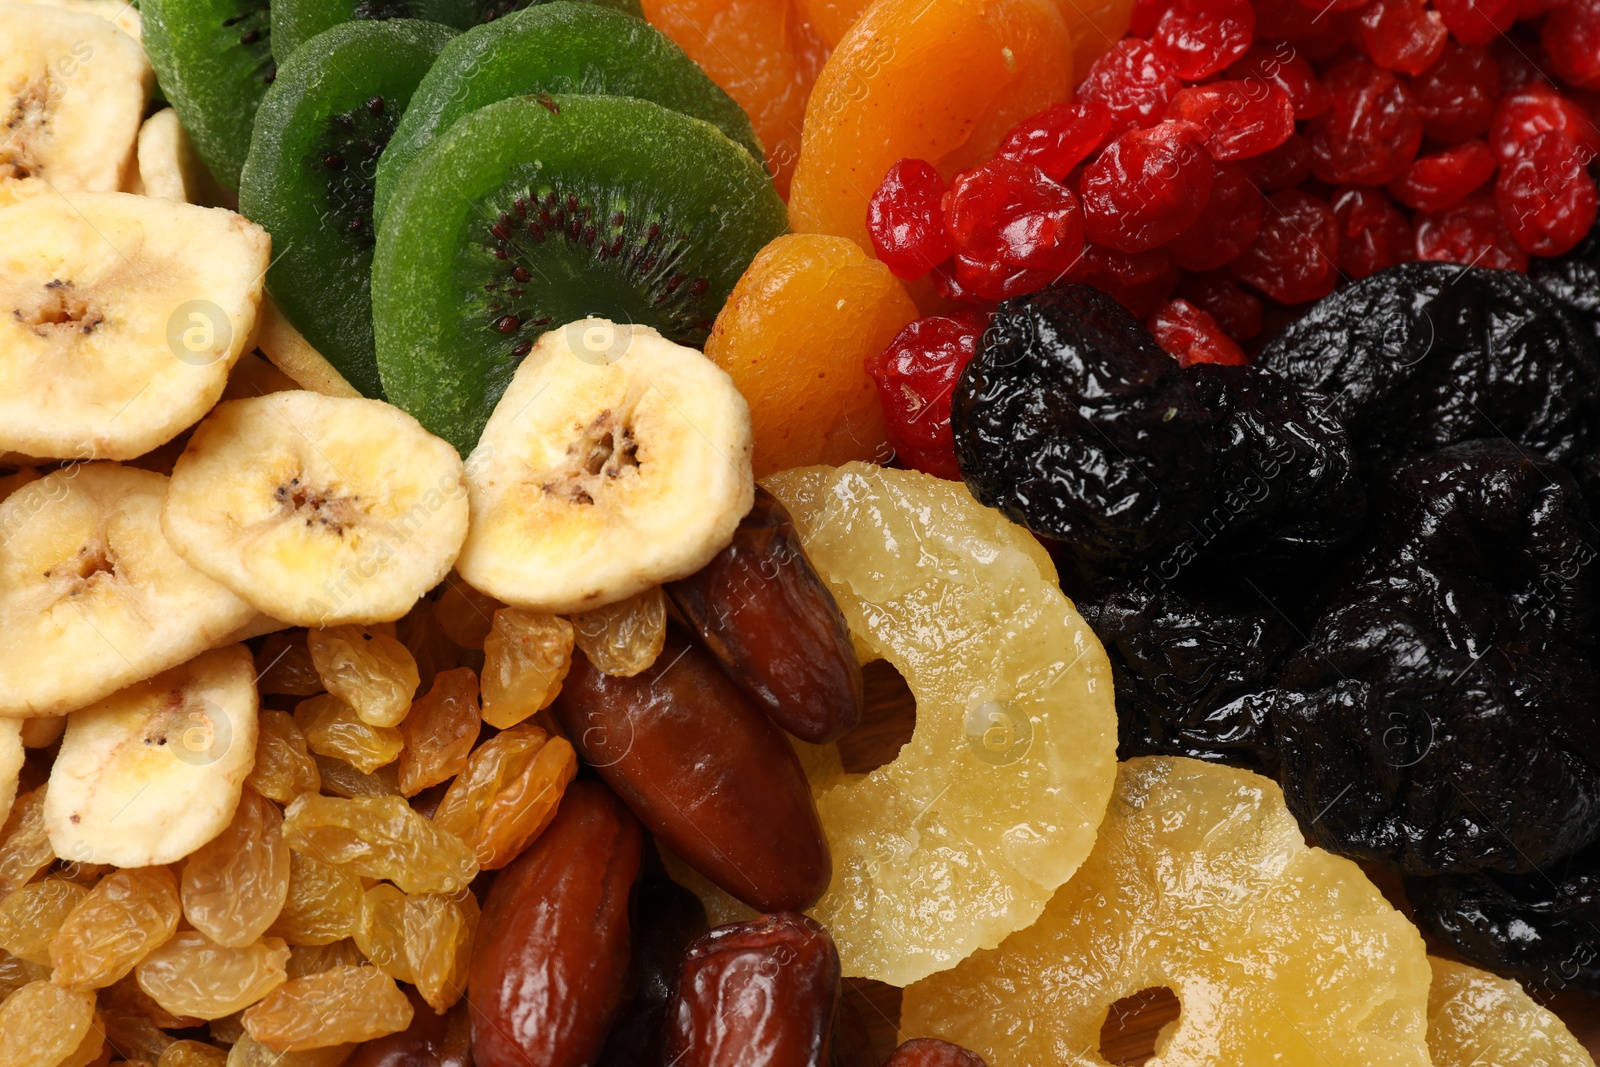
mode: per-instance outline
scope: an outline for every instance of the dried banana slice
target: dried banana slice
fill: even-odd
[[[178,203],[196,204],[201,186],[203,167],[174,109],[166,107],[145,121],[139,132],[137,146],[137,169],[129,190],[135,194],[165,199]]]
[[[158,474],[108,462],[66,467],[20,488],[0,503],[0,716],[64,715],[194,657],[255,618],[251,606],[179,559],[161,533],[159,515],[169,479]]]
[[[1559,1018],[1533,1000],[1517,983],[1464,964],[1429,956],[1433,976],[1428,999],[1429,1024],[1428,1043],[1434,1067],[1594,1067],[1594,1060]]]
[[[218,400],[254,326],[271,242],[263,229],[234,213],[123,193],[82,193],[66,197],[40,196],[0,210],[0,450],[65,459],[130,459],[156,448],[199,419]]]
[[[23,736],[24,719],[0,719],[0,824],[9,813],[16,795],[20,774],[26,754]]]
[[[40,4],[76,13],[96,16],[109,22],[137,42],[142,42],[142,20],[140,12],[131,0],[22,0],[22,2]]]

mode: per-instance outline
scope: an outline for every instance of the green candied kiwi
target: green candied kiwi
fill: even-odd
[[[398,178],[413,158],[462,116],[488,104],[519,95],[559,93],[637,97],[711,123],[761,161],[765,154],[745,113],[676,44],[646,22],[624,18],[611,11],[569,2],[555,2],[470,30],[451,42],[421,84],[379,167],[376,211],[381,224]]]
[[[255,113],[277,71],[270,49],[269,0],[142,0],[143,44],[156,72],[160,89],[176,110],[197,151],[216,179],[230,191],[237,191],[240,172],[248,153]]]
[[[700,345],[738,278],[762,246],[786,230],[785,208],[758,162],[711,124],[639,99],[604,96],[546,96],[505,99],[468,114],[414,160],[399,180],[380,230],[374,263],[373,306],[379,366],[388,398],[466,455],[524,356],[546,330],[592,315],[649,326],[680,343]]]
[[[288,319],[364,396],[381,397],[371,318],[371,267],[376,231],[371,209],[377,163],[417,85],[455,31],[437,24],[410,20],[344,23],[313,39],[282,66],[259,111],[250,152],[242,174],[239,202],[241,213],[266,228],[273,238],[275,256],[266,284]]]
[[[302,44],[333,26],[352,21],[377,21],[395,19],[416,19],[440,23],[461,30],[487,23],[544,0],[279,0],[272,10],[272,53],[282,63]],[[601,5],[643,19],[639,0],[578,0]]]

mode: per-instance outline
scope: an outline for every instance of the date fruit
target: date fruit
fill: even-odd
[[[631,970],[635,977],[631,1000],[618,1017],[599,1060],[599,1067],[632,1067],[661,1064],[664,1021],[675,990],[678,967],[689,945],[707,932],[707,915],[699,897],[661,872],[643,874],[636,889],[632,914],[633,946]]]
[[[822,925],[800,914],[780,913],[717,928],[691,945],[680,968],[677,991],[667,1018],[666,1061],[678,1067],[744,1067],[755,1062],[767,1067],[821,1067],[828,1062],[831,1031],[840,988],[840,961],[831,937]]]
[[[592,765],[646,825],[670,849],[732,895],[762,911],[801,910],[815,903],[830,882],[832,862],[807,781],[797,757],[781,732],[720,669],[712,657],[693,644],[675,627],[669,627],[662,653],[654,666],[632,678],[607,676],[576,654],[561,696],[552,707],[583,760]]]
[[[900,1045],[886,1062],[884,1067],[986,1067],[985,1061],[980,1056],[961,1046],[937,1039],[924,1038],[907,1041]]]
[[[846,622],[833,596],[808,559],[792,520],[782,503],[758,486],[753,507],[737,527],[732,542],[696,574],[665,586],[667,593],[736,683],[765,709],[777,724],[800,739],[817,745],[835,740],[858,724],[863,704],[863,681]]]
[[[471,1067],[470,1023],[465,1002],[458,1003],[455,1008],[442,1015],[435,1014],[415,989],[407,989],[406,995],[412,1004],[414,1013],[411,1025],[406,1030],[363,1043],[344,1067]]]
[[[585,1067],[595,1061],[626,990],[630,949],[629,894],[641,866],[643,835],[637,821],[614,795],[598,783],[579,781],[568,787],[553,822],[532,846],[501,872],[488,893],[481,919],[482,928],[493,933],[478,940],[471,961],[468,999],[473,1025],[473,1060],[477,1067]]]

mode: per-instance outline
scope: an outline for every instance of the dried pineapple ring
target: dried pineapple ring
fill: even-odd
[[[1559,1018],[1533,1000],[1517,983],[1464,964],[1429,957],[1433,975],[1428,998],[1429,1027],[1428,1042],[1434,1067],[1554,1067],[1594,1067],[1594,1060]]]
[[[899,668],[917,699],[916,731],[894,761],[862,776],[839,773],[831,783],[811,772],[834,861],[834,881],[811,914],[831,927],[846,974],[903,985],[940,970],[1032,923],[1055,891],[1089,855],[1115,776],[1116,724],[1108,662],[1098,641],[1062,592],[1051,559],[1027,532],[974,501],[961,485],[925,475],[854,464],[783,471],[764,483],[790,510],[812,562],[835,595],[859,647]]]
[[[1178,757],[1126,761],[1094,851],[1033,927],[904,992],[900,1037],[935,1036],[963,1044],[997,1067],[1039,1064],[1104,1065],[1098,1042],[1109,1007],[1121,998],[1158,985],[1172,988],[1184,1010],[1162,1037],[1152,1067],[1259,1067],[1288,1064],[1346,1067],[1429,1067],[1425,1015],[1430,974],[1421,937],[1350,861],[1307,846],[1274,781],[1251,773]]]

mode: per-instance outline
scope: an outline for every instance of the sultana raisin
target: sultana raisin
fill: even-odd
[[[48,879],[27,885],[13,893],[0,904],[0,946],[15,956],[33,963],[46,965],[50,963],[49,942],[70,912],[89,893],[86,888],[61,879]]]
[[[246,1033],[230,1048],[226,1067],[338,1067],[353,1055],[356,1049],[355,1044],[343,1044],[299,1052],[280,1052],[266,1046]]]
[[[199,932],[184,931],[170,940],[143,959],[134,970],[139,986],[166,1011],[207,1020],[233,1014],[260,1000],[287,980],[286,967],[290,950],[282,939],[269,936],[241,949],[220,946]]]
[[[360,915],[362,887],[357,879],[318,859],[293,851],[290,858],[290,875],[287,895],[282,908],[268,931],[291,945],[318,946],[340,941],[353,935]]]
[[[574,626],[562,617],[503,607],[493,615],[493,628],[484,641],[485,661],[481,679],[484,721],[500,729],[507,729],[546,707],[555,699],[570,667],[575,640]]]
[[[0,951],[0,1002],[29,983],[49,978],[49,968],[11,955],[7,952]]]
[[[660,654],[665,637],[665,596],[660,588],[656,587],[628,598],[572,617],[576,645],[600,672],[613,676],[632,677],[649,668]]]
[[[396,759],[405,745],[401,731],[394,727],[372,726],[357,715],[355,709],[336,696],[325,694],[300,702],[295,709],[294,718],[312,752],[341,760],[368,774]]]
[[[342,760],[318,754],[313,757],[321,778],[323,792],[332,796],[347,798],[400,796],[397,764],[392,763],[380,767],[370,774],[366,774]]]
[[[483,649],[488,635],[493,628],[493,616],[505,605],[459,580],[452,580],[433,606],[433,614],[438,625],[448,639],[462,648]]]
[[[360,966],[366,959],[356,942],[349,938],[321,945],[292,946],[290,952],[290,959],[286,969],[289,979],[302,977],[328,970],[336,966]]]
[[[416,660],[398,638],[367,626],[346,625],[309,631],[307,641],[313,662],[328,691],[348,703],[363,721],[375,726],[394,727],[404,718],[420,682]]]
[[[371,887],[363,894],[360,919],[354,935],[356,943],[366,959],[396,981],[415,984],[405,947],[404,915],[407,904],[407,896],[393,884],[379,883]]]
[[[464,993],[480,914],[476,899],[469,890],[452,895],[432,893],[415,895],[406,901],[403,914],[405,950],[409,969],[419,992],[435,1013],[442,1014],[455,1004]]]
[[[564,738],[550,738],[541,728],[527,722],[498,734],[472,753],[466,768],[451,785],[434,816],[435,824],[472,845],[481,869],[501,869],[525,849],[549,823],[566,786],[577,773],[576,752]]]
[[[117,1051],[132,1059],[141,1059],[154,1064],[174,1040],[150,1017],[135,1011],[107,1006],[103,997],[98,1015],[104,1027],[107,1040]],[[163,1015],[167,1014],[157,1006],[156,1010]]]
[[[416,663],[420,687],[425,688],[431,686],[436,675],[441,671],[457,667],[460,663],[460,650],[442,631],[434,615],[432,602],[425,598],[418,601],[396,625],[396,635]]]
[[[403,795],[412,796],[431,786],[447,781],[463,770],[482,727],[478,704],[478,679],[469,667],[439,672],[428,692],[414,703],[400,729],[404,739],[404,748],[400,754],[398,768],[400,790]]]
[[[166,867],[149,867],[130,870],[118,870],[101,880],[69,914],[51,941],[52,981],[66,989],[95,989],[110,985],[128,974],[139,961],[174,935],[181,912],[177,881]]]
[[[264,797],[285,804],[301,793],[316,793],[322,787],[319,772],[309,753],[305,739],[289,714],[279,710],[264,709],[260,712],[255,763],[246,780],[246,785]]]
[[[311,696],[324,691],[324,685],[312,661],[307,644],[305,630],[290,630],[271,634],[266,637],[261,650],[255,657],[258,690],[263,694]]]
[[[99,992],[99,1005],[102,1015],[138,1016],[147,1020],[155,1027],[162,1030],[186,1029],[203,1025],[204,1021],[190,1016],[176,1015],[166,1010],[139,986],[135,975],[131,974]],[[165,1047],[167,1041],[162,1041],[161,1048]]]
[[[243,947],[256,941],[275,920],[287,896],[290,874],[290,853],[281,835],[282,815],[276,805],[246,787],[229,828],[187,859],[182,873],[181,898],[186,920],[221,946]]]
[[[314,855],[359,876],[391,880],[405,892],[455,892],[468,884],[480,868],[470,848],[462,839],[437,827],[398,797],[341,798],[301,796],[285,812],[284,836],[293,850]]]
[[[91,1035],[94,1021],[95,996],[91,991],[66,991],[48,981],[35,981],[17,991],[0,1004],[0,1067],[36,1067],[67,1062]]]
[[[242,1040],[249,1040],[241,1021],[242,1011],[210,1022],[207,1028],[208,1035],[215,1043],[232,1047]],[[295,950],[291,947],[291,960]]]
[[[413,1007],[391,978],[373,966],[341,967],[288,982],[245,1012],[242,1020],[250,1037],[273,1048],[288,1051],[302,1051],[367,1040],[402,1030],[411,1023]]]
[[[47,788],[42,785],[36,789],[17,797],[0,831],[0,897],[7,896],[28,882],[57,858],[49,842],[43,819],[43,807]]]
[[[203,1042],[192,1040],[176,1041],[166,1049],[156,1063],[156,1067],[224,1067],[227,1061],[227,1052]]]

